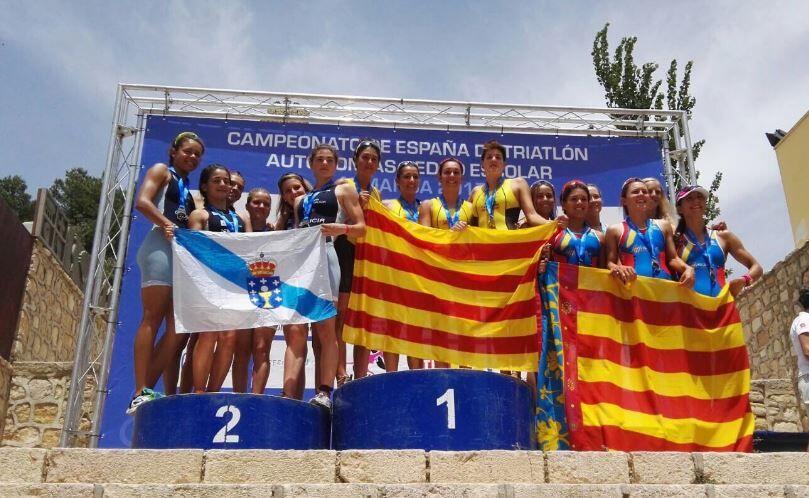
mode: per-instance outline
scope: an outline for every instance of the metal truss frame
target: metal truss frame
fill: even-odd
[[[100,423],[103,412],[114,336],[117,326],[118,304],[136,184],[140,167],[140,157],[146,115],[214,118],[219,119],[373,126],[389,128],[414,128],[556,135],[653,137],[659,139],[670,199],[674,197],[675,185],[695,183],[695,176],[688,114],[684,111],[549,106],[451,101],[228,90],[134,84],[119,84],[117,93],[96,229],[78,334],[75,358],[64,425],[60,441],[60,446],[77,446],[86,441],[91,448],[98,445]],[[84,393],[89,386],[93,392],[93,415],[89,428],[82,424]]]

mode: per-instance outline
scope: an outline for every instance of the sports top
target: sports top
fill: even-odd
[[[703,245],[698,242],[696,236],[688,229],[683,235],[678,246],[678,253],[683,261],[694,268],[695,280],[693,289],[698,293],[710,296],[717,296],[726,283],[726,278],[724,266],[726,260],[726,256],[717,239],[715,231],[705,232]]]
[[[209,213],[207,225],[207,231],[216,232],[229,232],[234,233],[245,232],[245,225],[243,221],[233,209],[224,211],[207,204],[204,209]]]
[[[584,266],[595,266],[601,249],[601,243],[595,231],[585,224],[584,232],[576,233],[569,228],[559,232],[551,239],[552,251],[552,260],[566,263]]]
[[[665,247],[665,237],[656,220],[649,219],[646,226],[642,229],[637,228],[627,217],[622,224],[623,230],[619,245],[620,260],[622,265],[633,267],[637,275],[665,279],[669,281],[672,277],[668,268]]]
[[[448,217],[456,222],[461,221],[469,223],[472,217],[472,204],[466,200],[462,201],[460,208],[456,214],[456,206],[450,206],[444,207],[445,202],[442,196],[437,196],[431,200],[430,207],[430,226],[441,229],[451,229]],[[457,213],[457,220],[453,219]]]
[[[472,195],[473,219],[478,227],[491,228],[502,230],[510,230],[517,229],[521,208],[518,200],[514,193],[512,179],[503,179],[494,191],[487,194],[487,185],[485,184],[474,190]],[[489,198],[489,202],[493,202],[491,218],[487,206],[487,197]]]
[[[421,201],[417,198],[412,206],[408,206],[406,201],[402,197],[389,201],[389,209],[393,215],[399,218],[406,219],[418,223],[418,207]]]
[[[171,179],[163,188],[159,189],[154,200],[155,205],[172,223],[181,228],[187,228],[188,215],[195,209],[195,203],[189,187],[189,180],[180,176],[173,167],[169,166],[169,171],[171,175]],[[184,198],[181,203],[181,190]]]

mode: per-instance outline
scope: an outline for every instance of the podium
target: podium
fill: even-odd
[[[403,371],[376,375],[353,381],[336,390],[333,401],[332,442],[334,450],[355,449],[487,450],[492,449],[534,449],[536,445],[533,400],[531,390],[525,382],[499,373],[461,369],[432,369]]]
[[[330,417],[327,409],[300,401],[274,396],[235,393],[177,394],[142,404],[135,413],[131,448],[167,449],[174,448],[223,449],[329,449]]]

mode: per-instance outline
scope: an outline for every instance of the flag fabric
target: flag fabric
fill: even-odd
[[[542,449],[605,450],[635,451],[642,450],[694,451],[751,451],[754,420],[749,403],[750,374],[749,361],[739,316],[727,287],[716,298],[700,295],[674,282],[642,277],[626,287],[604,270],[552,262],[543,276],[543,297],[545,301],[545,326],[540,366],[537,418],[537,436]]]
[[[310,228],[275,232],[237,233],[194,231],[177,228],[173,242],[173,291],[175,324],[178,333],[227,330],[315,322],[336,316],[328,273],[325,242],[318,226]]]
[[[470,227],[460,232],[435,229],[393,217],[381,203],[372,198],[364,214],[368,233],[357,241],[352,289],[343,331],[344,341],[379,350],[473,367],[528,371],[536,371],[538,354],[536,286],[536,271],[540,248],[556,230],[556,223],[521,230],[503,231]]]

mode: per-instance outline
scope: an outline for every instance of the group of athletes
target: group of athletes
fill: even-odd
[[[267,222],[271,211],[271,192],[261,187],[249,189],[244,213],[233,208],[245,190],[245,177],[221,164],[208,165],[200,172],[199,200],[192,195],[188,175],[198,167],[205,151],[204,141],[193,132],[182,132],[172,141],[167,160],[148,169],[136,198],[136,208],[154,224],[139,249],[137,259],[140,270],[143,313],[134,343],[135,394],[128,409],[131,414],[141,403],[163,396],[152,389],[162,375],[167,394],[184,393],[218,392],[230,370],[235,392],[263,393],[269,376],[269,352],[275,328],[182,334],[175,334],[172,299],[171,241],[176,227],[221,232],[269,231],[319,226],[326,239],[330,283],[337,300],[337,316],[312,324],[316,395],[310,402],[329,407],[332,389],[350,380],[341,330],[351,288],[354,260],[354,241],[366,233],[363,212],[372,196],[382,202],[380,192],[371,184],[383,154],[378,142],[361,139],[353,152],[356,176],[337,179],[338,150],[327,143],[315,146],[308,158],[313,182],[293,172],[279,178],[276,191],[280,196],[274,225]],[[557,194],[552,183],[541,179],[529,186],[523,178],[505,178],[506,148],[493,139],[483,145],[480,160],[485,182],[473,189],[467,200],[461,194],[466,165],[452,156],[439,162],[437,172],[440,194],[431,199],[417,199],[421,177],[417,163],[403,160],[395,170],[399,198],[383,201],[394,215],[415,223],[444,230],[463,230],[470,226],[499,230],[511,230],[558,221],[558,229],[543,250],[543,259],[608,269],[614,277],[627,284],[639,276],[676,280],[702,294],[716,297],[726,284],[733,296],[762,275],[762,267],[724,223],[706,227],[707,190],[697,185],[684,187],[676,194],[675,205],[680,219],[675,223],[661,184],[654,178],[629,178],[623,184],[620,195],[624,221],[605,227],[601,221],[602,196],[598,186],[575,180],[565,183],[558,197],[562,214],[557,215]],[[283,327],[285,342],[283,396],[302,399],[309,325],[287,325]],[[368,349],[354,345],[353,379],[368,375]],[[727,281],[725,263],[728,253],[748,269],[748,273]],[[399,354],[383,352],[386,371],[397,370]],[[407,358],[409,369],[425,368],[423,359]],[[156,344],[157,332],[165,321],[165,332]],[[186,350],[185,361],[180,364],[182,350]],[[252,377],[247,370],[252,356]],[[450,366],[435,361],[436,368]]]

